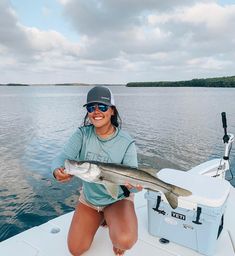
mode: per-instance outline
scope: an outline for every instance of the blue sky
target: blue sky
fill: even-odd
[[[42,0],[38,1],[22,0],[11,0],[11,3],[16,12],[20,22],[26,26],[31,26],[36,27],[43,30],[55,30],[61,33],[65,36],[71,40],[75,41],[79,38],[78,34],[74,31],[73,27],[67,22],[63,14],[63,6],[56,0]]]
[[[157,0],[51,0],[1,0],[0,5],[0,67],[2,71],[0,78],[0,83],[20,82],[25,83],[65,83],[70,82],[93,83],[125,83],[133,81],[188,80],[186,79],[234,75],[235,65],[235,36],[233,30],[235,23],[235,1],[227,0],[223,1],[209,0],[167,0],[163,1]]]

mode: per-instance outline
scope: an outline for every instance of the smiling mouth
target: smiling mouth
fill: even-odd
[[[103,119],[103,117],[94,117],[95,120],[99,120]]]

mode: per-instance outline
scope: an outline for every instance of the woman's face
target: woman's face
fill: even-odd
[[[107,111],[103,112],[100,110],[99,109],[97,105],[96,106],[94,111],[90,113],[88,111],[88,116],[91,123],[97,128],[101,128],[111,124],[111,117],[114,113],[113,109],[110,107],[108,107]]]

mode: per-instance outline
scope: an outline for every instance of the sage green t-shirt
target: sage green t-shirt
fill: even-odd
[[[104,139],[99,137],[96,133],[93,125],[81,127],[72,135],[68,142],[65,146],[62,153],[54,160],[52,166],[52,170],[53,170],[59,167],[64,166],[64,161],[67,159],[79,161],[88,160],[110,163],[122,164],[133,167],[137,167],[138,166],[136,149],[134,141],[127,133],[116,127],[116,132],[108,138]],[[83,181],[83,190],[86,200],[92,204],[98,206],[104,206],[115,202],[125,197],[123,191],[120,186],[118,199],[113,199],[107,192],[104,186],[99,184],[90,183]]]

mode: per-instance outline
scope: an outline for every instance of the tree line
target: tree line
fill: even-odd
[[[213,78],[199,79],[195,79],[183,81],[167,81],[149,82],[130,82],[125,85],[128,87],[226,87],[231,88],[235,87],[235,76],[231,76],[229,77],[219,77]]]

